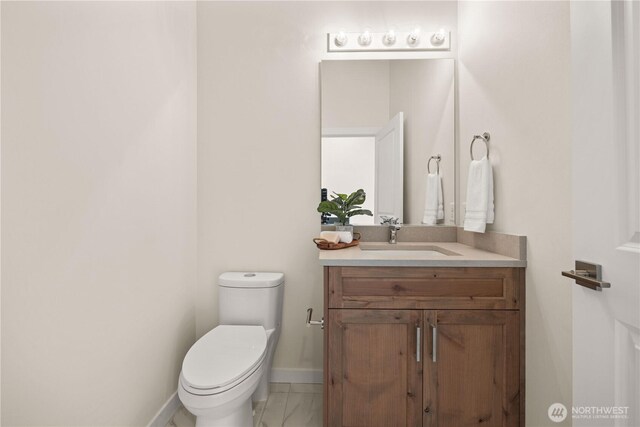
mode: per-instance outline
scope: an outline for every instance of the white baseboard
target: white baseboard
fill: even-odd
[[[180,401],[176,390],[162,407],[153,418],[147,427],[165,427],[171,419],[176,411],[180,405]]]
[[[323,381],[323,377],[322,370],[306,369],[295,369],[273,368],[271,371],[271,376],[270,381],[280,383],[314,383],[321,384]]]

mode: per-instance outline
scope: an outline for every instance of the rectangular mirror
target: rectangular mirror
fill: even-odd
[[[366,191],[367,199],[362,208],[372,210],[374,216],[353,216],[350,223],[355,225],[380,224],[380,216],[395,216],[406,224],[422,224],[425,219],[425,204],[427,192],[427,174],[439,172],[441,181],[444,218],[437,220],[436,224],[455,224],[452,206],[455,200],[454,59],[411,59],[407,60],[330,60],[321,62],[321,120],[322,128],[321,151],[321,187],[327,190],[329,199],[333,193],[350,193],[360,188]],[[440,160],[433,159],[429,164],[430,156],[440,156]]]

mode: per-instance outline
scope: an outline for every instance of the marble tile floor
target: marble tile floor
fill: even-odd
[[[303,384],[271,383],[268,399],[263,402],[254,403],[254,427],[322,427],[322,384]],[[176,411],[166,427],[195,427],[195,417],[181,405]]]

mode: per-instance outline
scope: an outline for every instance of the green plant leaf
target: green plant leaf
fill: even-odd
[[[350,194],[346,201],[346,205],[347,204],[352,207],[352,206],[359,205],[363,204],[366,199],[366,194],[364,190],[362,189],[358,189],[358,190]]]
[[[358,193],[361,190],[356,190],[358,191],[353,192],[346,198],[345,202],[349,204],[352,204],[354,198],[357,197]]]
[[[330,200],[335,203],[339,206],[344,206],[344,201],[341,197],[337,196]]]
[[[336,203],[332,201],[322,201],[318,206],[317,211],[323,213],[332,213],[332,211],[341,211],[340,206]]]
[[[364,215],[373,216],[372,212],[370,210],[364,209],[358,209],[360,210],[355,210],[348,212],[347,216],[350,217],[357,215]]]

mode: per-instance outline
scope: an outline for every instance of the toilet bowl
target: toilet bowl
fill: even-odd
[[[228,427],[243,426],[253,426],[252,418],[251,397],[258,386],[263,375],[269,337],[274,333],[267,333],[262,326],[235,326],[223,325],[217,327],[198,340],[185,356],[179,382],[179,397],[185,407],[197,417],[197,426],[224,426]]]
[[[273,353],[278,340],[281,319],[283,288],[284,279],[282,273],[225,273],[219,277],[219,299],[221,324],[207,333],[193,345],[184,358],[178,386],[178,395],[185,408],[195,415],[197,427],[253,427],[252,395],[255,400],[265,400]]]

